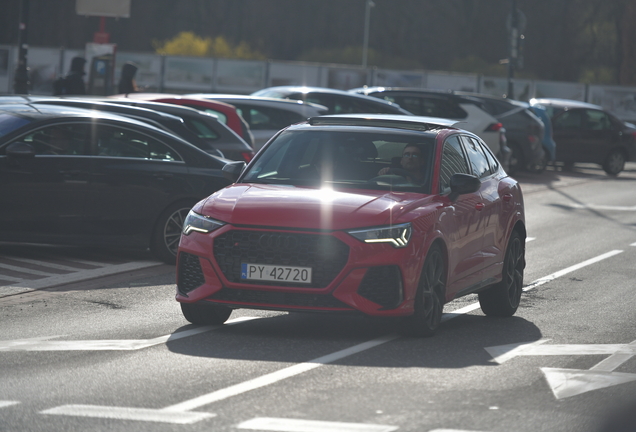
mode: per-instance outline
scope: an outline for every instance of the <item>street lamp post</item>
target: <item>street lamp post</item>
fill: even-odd
[[[16,94],[28,94],[29,90],[29,82],[27,62],[27,51],[28,47],[27,38],[27,34],[29,17],[29,0],[21,0],[18,46],[19,47],[18,62],[14,78],[14,90]]]
[[[371,7],[376,6],[372,0],[365,0],[365,13],[364,36],[363,44],[362,63],[362,67],[365,68],[367,67],[368,51],[369,31],[370,23],[370,11]]]

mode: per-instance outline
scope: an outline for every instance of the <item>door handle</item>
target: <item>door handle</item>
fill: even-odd
[[[504,202],[510,202],[513,197],[513,195],[509,193],[505,193],[502,198]]]
[[[485,205],[484,203],[478,203],[475,205],[475,209],[478,211],[482,211],[484,209]]]

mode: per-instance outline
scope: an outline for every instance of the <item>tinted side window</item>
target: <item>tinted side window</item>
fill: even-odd
[[[47,126],[20,138],[19,140],[31,144],[35,149],[37,155],[86,155],[90,154],[89,124],[57,124],[59,125]]]
[[[489,167],[490,167],[489,172],[491,174],[495,173],[498,170],[499,164],[497,160],[492,153],[488,147],[481,141],[473,137],[469,137],[470,140],[474,142],[476,147],[482,152],[488,161]]]
[[[396,103],[414,114],[424,116],[458,119],[466,118],[467,114],[459,105],[455,100],[433,95],[400,95],[390,92],[386,92],[385,100],[387,97],[394,98]],[[415,99],[419,100],[416,106]]]
[[[602,111],[596,110],[586,110],[586,118],[587,120],[585,130],[611,130],[611,124],[610,119],[608,115]]]
[[[100,126],[95,133],[96,142],[95,151],[97,156],[121,157],[130,158],[138,158],[152,160],[158,160],[181,161],[182,159],[177,152],[165,144],[149,136],[131,130],[110,126]]]
[[[583,126],[583,110],[568,110],[561,113],[561,114],[554,118],[553,122],[553,126],[555,130],[577,129],[581,129]]]
[[[210,140],[214,140],[219,138],[219,134],[213,130],[213,129],[203,122],[198,120],[188,118],[184,118],[184,122],[187,128],[196,134],[200,138]]]
[[[285,110],[273,108],[256,106],[237,105],[237,108],[240,109],[241,114],[248,123],[251,129],[258,130],[279,130],[292,124],[305,120],[303,116],[297,113]]]
[[[480,147],[478,142],[466,136],[462,136],[462,140],[464,143],[473,174],[479,178],[485,177],[491,174],[490,167],[488,160]]]
[[[443,152],[440,169],[439,190],[442,194],[450,192],[450,179],[453,174],[460,173],[470,174],[471,173],[468,167],[458,136],[452,136],[445,141],[443,149]]]

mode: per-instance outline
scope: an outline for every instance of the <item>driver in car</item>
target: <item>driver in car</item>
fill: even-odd
[[[410,183],[422,184],[424,181],[424,177],[422,168],[424,163],[420,148],[414,145],[407,145],[404,149],[401,157],[400,164],[402,168],[397,168],[387,167],[380,170],[378,175],[382,175],[393,174],[405,177]]]

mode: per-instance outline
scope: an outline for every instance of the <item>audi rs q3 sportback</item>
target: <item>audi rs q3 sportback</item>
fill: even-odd
[[[272,139],[243,170],[241,161],[228,164],[223,170],[238,173],[236,182],[196,204],[186,218],[178,251],[176,298],[186,319],[194,324],[219,324],[227,320],[233,309],[242,308],[289,311],[344,313],[356,312],[375,317],[400,317],[411,335],[431,336],[440,324],[444,304],[465,295],[476,292],[485,315],[510,316],[517,311],[522,293],[526,234],[523,195],[517,181],[508,176],[487,146],[474,134],[454,127],[455,123],[445,119],[395,115],[351,114],[314,117],[285,129]]]

